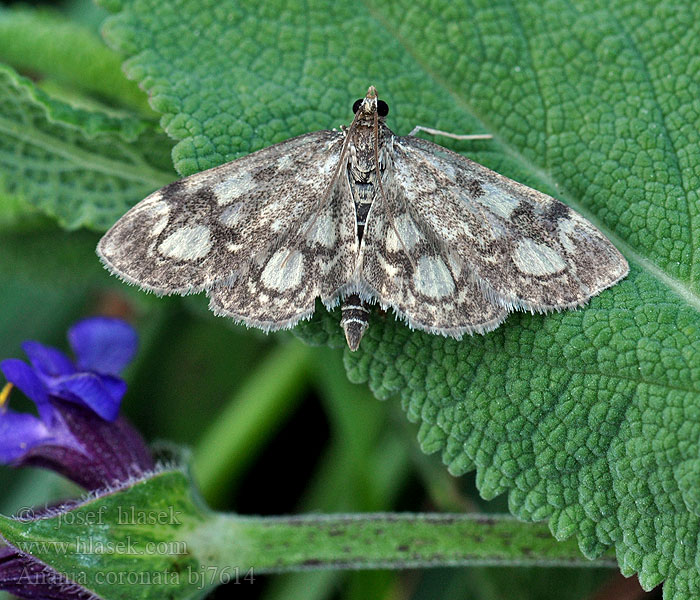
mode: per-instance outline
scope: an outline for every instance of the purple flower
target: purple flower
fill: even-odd
[[[137,335],[133,328],[125,322],[114,318],[96,317],[80,321],[68,330],[68,340],[77,358],[74,363],[62,352],[34,341],[27,341],[22,346],[31,363],[31,368],[18,359],[9,359],[0,363],[0,367],[8,380],[14,383],[34,400],[44,400],[46,396],[64,399],[89,408],[105,420],[112,421],[117,417],[121,400],[126,390],[126,384],[117,374],[132,360],[137,348]]]
[[[58,350],[33,341],[24,342],[23,347],[31,364],[15,359],[2,360],[0,367],[9,382],[0,393],[0,462],[17,467],[30,465],[53,469],[91,491],[107,490],[109,486],[142,476],[156,467],[153,458],[139,433],[118,413],[127,384],[117,375],[134,356],[137,344],[136,332],[128,324],[117,319],[99,317],[81,320],[68,331],[68,339],[76,358],[74,362]],[[0,588],[22,598],[41,600],[89,600],[96,597],[85,588],[18,548],[0,545]],[[14,411],[7,406],[7,399],[14,385],[37,406],[38,416]]]
[[[130,325],[117,319],[97,317],[80,321],[68,331],[68,340],[77,358],[74,362],[58,350],[32,341],[24,342],[23,347],[30,360],[31,366],[16,358],[0,362],[0,367],[8,381],[19,389],[36,404],[38,416],[14,411],[7,407],[8,387],[0,396],[0,462],[18,466],[32,465],[53,469],[86,488],[92,490],[138,475],[153,468],[153,460],[141,436],[118,414],[121,400],[126,390],[126,383],[117,375],[134,356],[137,344],[137,335]]]

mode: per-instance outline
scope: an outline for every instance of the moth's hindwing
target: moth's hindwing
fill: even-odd
[[[405,204],[411,207],[413,219],[421,230],[432,233],[439,246],[452,254],[489,301],[509,311],[516,309],[543,311],[575,307],[619,281],[629,270],[626,260],[607,238],[588,221],[558,200],[511,180],[440,146],[419,138],[393,138],[394,186]]]
[[[266,331],[290,327],[313,313],[317,296],[329,307],[337,301],[340,288],[352,278],[358,252],[354,209],[347,176],[341,176],[334,183],[327,196],[317,206],[317,211],[306,213],[305,219],[297,223],[293,231],[284,236],[265,253],[254,256],[248,267],[232,285],[217,285],[210,292],[210,308],[217,314],[228,316]]]

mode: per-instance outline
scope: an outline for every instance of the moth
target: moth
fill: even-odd
[[[558,200],[509,179],[439,145],[415,136],[396,136],[385,123],[389,108],[373,87],[353,105],[354,118],[348,127],[304,134],[165,186],[134,206],[100,240],[97,251],[106,267],[125,281],[158,294],[208,293],[211,311],[265,331],[290,328],[313,314],[317,297],[329,309],[341,303],[341,323],[350,349],[356,351],[367,327],[371,304],[392,310],[412,328],[460,339],[464,334],[485,333],[497,328],[513,310],[541,312],[577,307],[626,276],[629,268],[625,258],[595,226]]]

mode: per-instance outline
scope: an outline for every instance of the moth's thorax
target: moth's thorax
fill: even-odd
[[[377,177],[383,174],[386,166],[385,151],[385,136],[392,134],[380,119],[376,131],[374,121],[358,120],[347,133],[350,137],[348,144],[347,175],[355,208],[358,240],[362,240],[364,229],[371,205],[379,192]]]
[[[349,160],[351,173],[357,182],[368,182],[372,174],[376,172],[376,163],[378,157],[382,171],[382,159],[386,137],[392,133],[380,119],[376,134],[373,120],[358,120],[355,127],[349,133],[350,137],[349,146]]]

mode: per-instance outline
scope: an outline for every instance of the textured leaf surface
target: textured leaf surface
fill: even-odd
[[[457,342],[410,331],[390,316],[377,314],[359,352],[345,356],[353,380],[367,381],[380,398],[399,393],[409,418],[421,422],[420,441],[426,452],[440,451],[453,474],[477,468],[480,489],[487,498],[508,491],[511,511],[526,519],[548,519],[558,539],[576,535],[584,552],[591,557],[614,545],[624,574],[638,573],[647,588],[667,578],[666,598],[700,597],[697,544],[700,527],[700,361],[700,331],[697,247],[700,131],[700,6],[693,2],[484,2],[461,4],[435,0],[383,3],[280,3],[125,0],[108,4],[117,14],[106,24],[107,39],[128,57],[126,72],[147,90],[167,132],[180,141],[173,152],[178,172],[189,174],[294,135],[349,122],[351,103],[373,83],[391,107],[389,125],[400,134],[420,123],[457,132],[491,131],[497,140],[470,144],[437,140],[513,178],[560,197],[596,222],[611,236],[633,265],[629,278],[582,309],[549,316],[516,315],[494,333]],[[337,314],[321,315],[300,330],[314,341],[336,341]]]
[[[114,117],[100,112],[83,110],[51,98],[36,87],[31,81],[19,76],[9,68],[0,65],[0,185],[10,194],[18,196],[56,218],[68,229],[86,226],[97,229],[106,229],[132,204],[172,178],[164,166],[163,156],[167,157],[168,141],[162,133],[155,132],[145,120],[129,117]]]

